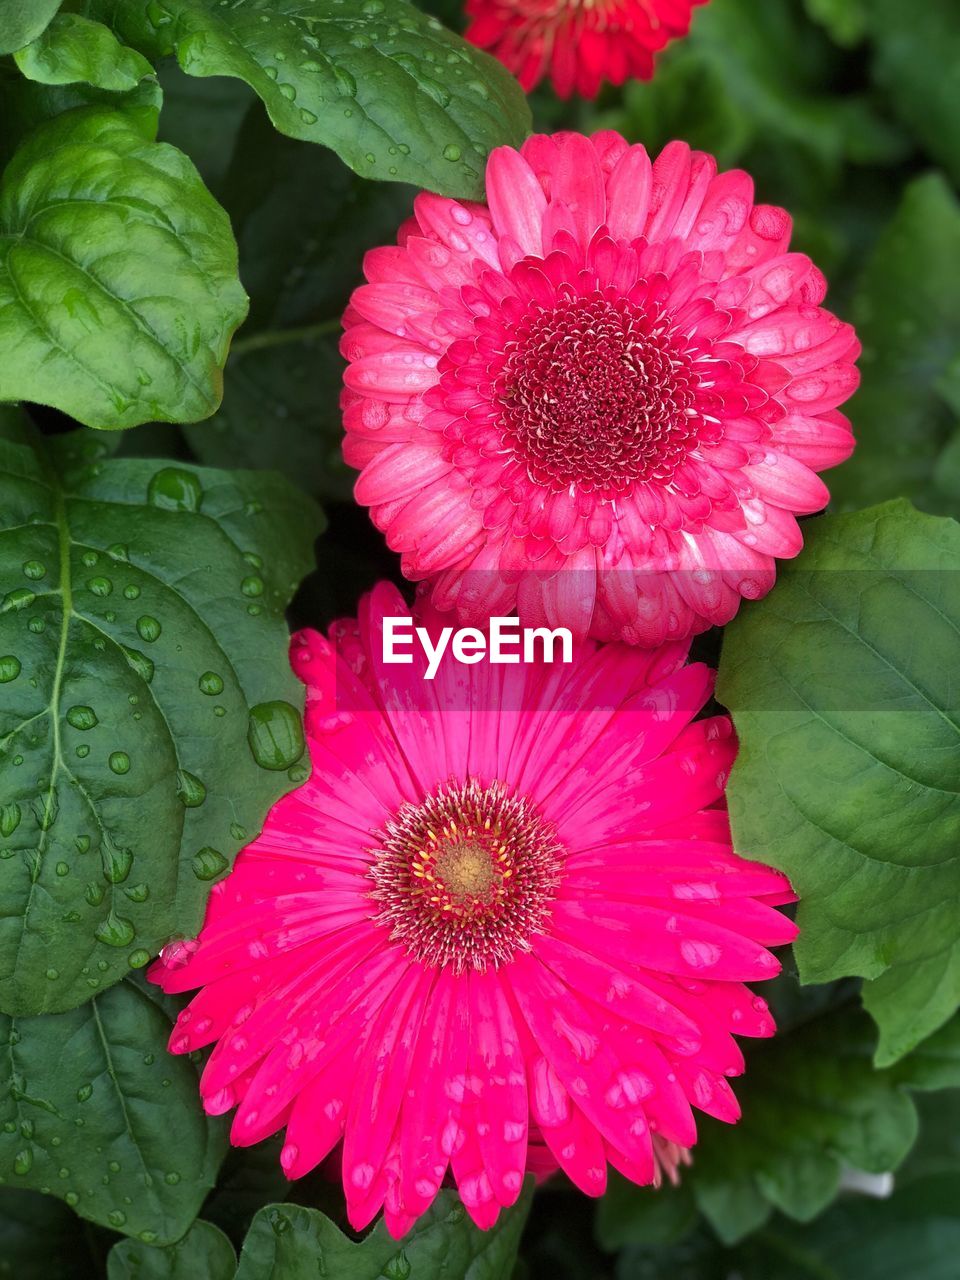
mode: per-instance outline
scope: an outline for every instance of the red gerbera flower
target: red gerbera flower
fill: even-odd
[[[712,673],[702,665],[684,666],[683,644],[655,651],[585,642],[572,665],[442,665],[436,681],[424,682],[422,665],[385,666],[381,643],[385,617],[408,613],[396,589],[383,585],[361,604],[360,619],[294,638],[292,662],[307,684],[306,727],[313,768],[309,782],[280,801],[229,877],[214,889],[200,938],[168,947],[150,975],[171,993],[204,988],[180,1015],[169,1046],[177,1054],[214,1044],[200,1087],[208,1113],[236,1109],[231,1140],[245,1146],[287,1128],[281,1163],[291,1178],[307,1173],[342,1143],[342,1173],[350,1221],[360,1229],[384,1206],[389,1231],[401,1236],[433,1200],[449,1169],[472,1219],[487,1227],[520,1193],[524,1172],[559,1166],[589,1195],[603,1193],[608,1162],[639,1184],[673,1175],[697,1136],[691,1107],[732,1123],[740,1113],[728,1080],[744,1069],[733,1035],[770,1036],[775,1028],[765,1003],[743,984],[773,977],[780,967],[768,947],[790,941],[797,930],[775,907],[794,898],[783,875],[734,855],[721,799],[736,747],[727,717],[694,720],[711,695]]]
[[[654,69],[654,55],[673,39],[689,33],[693,7],[708,0],[467,0],[466,11],[472,21],[466,33],[467,40],[499,57],[528,93],[548,74],[557,93],[565,99],[575,92],[593,99],[605,80],[618,85],[631,78],[650,79]]]
[[[644,148],[606,132],[590,139],[574,134],[531,137],[519,152],[502,147],[490,157],[486,178],[489,207],[422,193],[396,247],[374,249],[365,260],[366,277],[344,318],[346,461],[362,471],[355,489],[413,580],[431,578],[435,604],[483,627],[491,615],[519,612],[524,623],[568,626],[575,634],[653,645],[731,620],[743,596],[761,596],[774,582],[775,557],[793,557],[803,544],[795,515],[820,510],[830,495],[816,472],[844,461],[854,446],[849,424],[836,408],[855,390],[859,345],[851,327],[820,307],[827,286],[805,255],[788,252],[791,220],[782,209],[754,204],[752,180],[740,170],[717,175],[714,159],[674,142],[652,164]]]

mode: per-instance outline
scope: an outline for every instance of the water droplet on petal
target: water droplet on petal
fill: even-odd
[[[680,943],[680,952],[683,959],[691,968],[700,969],[712,967],[717,963],[721,956],[720,948],[713,944],[704,941],[687,939]]]

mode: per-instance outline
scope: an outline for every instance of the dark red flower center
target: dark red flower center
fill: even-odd
[[[421,803],[404,805],[378,835],[370,876],[374,885],[370,895],[379,907],[378,921],[391,927],[392,935],[415,959],[438,968],[450,965],[458,973],[470,968],[481,970],[507,962],[518,950],[529,950],[531,936],[542,929],[559,879],[564,853],[553,829],[528,799],[509,795],[499,781],[486,788],[472,779],[444,786]]]
[[[507,349],[494,386],[504,438],[525,462],[531,480],[548,488],[618,493],[638,482],[668,482],[696,442],[700,419],[696,406],[698,382],[692,359],[664,313],[652,303],[643,304],[597,292],[555,307],[532,306],[520,321]]]

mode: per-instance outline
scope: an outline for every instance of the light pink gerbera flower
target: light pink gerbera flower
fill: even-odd
[[[631,78],[650,79],[654,70],[654,56],[672,40],[689,32],[693,8],[707,0],[467,0],[466,11],[471,20],[465,38],[499,58],[517,77],[528,93],[548,74],[558,95],[566,99],[574,93],[593,99],[605,81],[618,85]]]
[[[427,1208],[450,1170],[470,1216],[483,1228],[518,1197],[524,1172],[560,1166],[584,1192],[602,1194],[608,1162],[639,1184],[673,1173],[697,1137],[691,1106],[730,1122],[740,1114],[727,1078],[741,1072],[744,1060],[731,1034],[768,1037],[775,1029],[766,1005],[742,983],[772,977],[780,967],[767,947],[791,941],[796,928],[774,905],[794,900],[783,875],[734,855],[721,797],[736,746],[726,717],[692,720],[710,696],[713,674],[702,665],[685,666],[682,644],[653,652],[584,642],[571,665],[445,665],[429,684],[420,666],[384,666],[381,650],[382,618],[408,613],[394,587],[382,586],[362,602],[359,621],[336,624],[328,641],[310,630],[295,637],[291,661],[307,685],[306,727],[313,765],[311,780],[276,804],[260,837],[242,853],[232,874],[214,889],[200,939],[169,946],[151,974],[169,993],[204,988],[179,1017],[169,1047],[180,1054],[215,1042],[200,1085],[208,1113],[236,1108],[231,1140],[245,1146],[287,1127],[281,1162],[291,1179],[309,1172],[342,1141],[342,1173],[350,1221],[360,1229],[384,1206],[388,1230],[400,1237]]]
[[[754,204],[751,179],[742,171],[719,174],[711,157],[671,143],[652,165],[644,148],[607,134],[531,137],[519,152],[501,147],[491,155],[486,177],[489,208],[422,193],[396,247],[373,249],[344,320],[346,461],[362,471],[355,489],[413,580],[432,578],[434,603],[482,626],[491,615],[518,611],[525,624],[567,625],[577,634],[654,645],[729,621],[743,596],[758,597],[773,584],[775,557],[793,557],[803,544],[795,515],[821,510],[830,495],[816,472],[845,460],[854,445],[848,422],[836,409],[857,386],[858,343],[852,329],[821,308],[825,280],[805,255],[787,252],[792,223],[783,210]]]

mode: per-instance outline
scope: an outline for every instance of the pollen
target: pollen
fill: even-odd
[[[562,871],[564,852],[554,830],[529,800],[509,794],[499,781],[485,787],[473,778],[463,782],[450,781],[421,803],[404,805],[377,836],[369,878],[372,882],[370,896],[377,908],[377,918],[417,961],[439,968],[450,966],[457,973],[500,966],[520,951],[530,950],[531,939],[544,928]]]
[[[522,459],[532,482],[554,489],[576,488],[606,494],[623,492],[639,481],[667,483],[698,441],[700,417],[697,411],[698,379],[691,360],[669,319],[652,303],[632,302],[608,290],[577,298],[557,307],[533,306],[518,325],[507,350],[496,386],[504,443]]]

